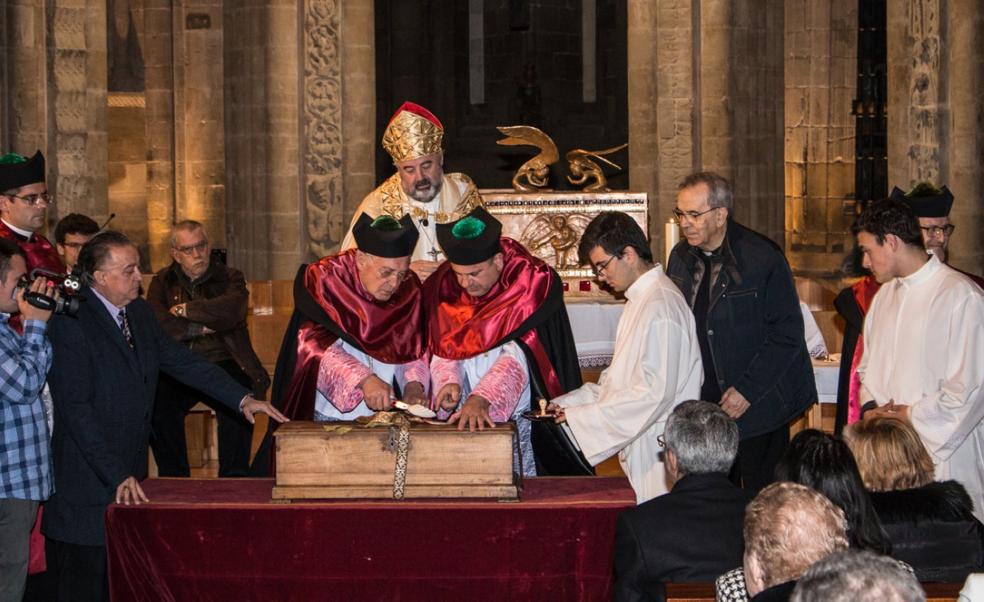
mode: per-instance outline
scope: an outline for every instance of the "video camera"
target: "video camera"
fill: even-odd
[[[77,315],[83,298],[78,294],[81,287],[81,275],[74,271],[69,275],[52,272],[41,268],[35,268],[30,274],[22,277],[18,283],[17,288],[24,288],[24,299],[32,306],[58,314],[73,316]],[[39,277],[43,277],[55,283],[55,289],[61,294],[56,297],[51,297],[39,292],[34,292],[29,289],[34,280]]]

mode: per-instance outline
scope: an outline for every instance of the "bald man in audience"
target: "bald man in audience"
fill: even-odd
[[[743,566],[719,577],[716,583],[717,599],[726,602],[740,600],[787,600],[798,580],[811,565],[831,554],[848,548],[845,516],[842,510],[821,494],[805,486],[789,482],[778,482],[767,487],[746,507],[744,523],[745,548]]]

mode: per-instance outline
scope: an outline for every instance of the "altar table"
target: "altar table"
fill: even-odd
[[[272,479],[149,479],[143,486],[151,502],[136,506],[110,505],[106,518],[110,592],[113,600],[469,600],[609,600],[612,596],[612,551],[616,516],[635,501],[626,479],[600,477],[552,477],[526,479],[520,502],[481,500],[341,501],[284,504],[270,502]]]

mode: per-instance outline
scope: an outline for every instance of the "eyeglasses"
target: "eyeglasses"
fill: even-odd
[[[721,207],[713,207],[701,212],[694,211],[684,212],[678,209],[674,209],[672,213],[676,217],[678,221],[682,222],[685,218],[690,221],[696,221],[703,215],[720,208]]]
[[[936,237],[943,236],[949,237],[955,229],[955,225],[949,224],[942,226],[936,226],[920,227],[927,235]]]
[[[612,261],[618,257],[617,255],[613,255],[603,262],[595,265],[591,268],[596,277],[600,277],[607,268]]]
[[[86,243],[74,242],[66,242],[64,243],[60,243],[62,247],[63,246],[69,248],[76,249],[80,249]]]
[[[377,271],[377,276],[382,280],[388,280],[395,277],[397,283],[401,283],[409,278],[410,272],[409,270],[401,271],[384,270]]]
[[[24,201],[27,204],[31,206],[36,206],[40,204],[40,202],[44,202],[49,205],[55,204],[55,196],[46,192],[45,193],[35,194],[24,196],[15,195],[11,194],[6,196]]]
[[[183,254],[190,255],[196,252],[204,252],[208,245],[208,240],[203,240],[195,244],[179,247],[173,247],[173,249]]]

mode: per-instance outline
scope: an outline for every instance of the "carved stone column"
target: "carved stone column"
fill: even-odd
[[[47,57],[50,79],[48,106],[52,120],[48,129],[48,186],[58,198],[57,213],[62,215],[72,212],[80,212],[98,217],[105,215],[107,207],[107,172],[106,91],[107,79],[106,2],[98,0],[79,1],[55,0],[48,5],[47,23],[49,32]]]
[[[984,167],[981,162],[984,151],[984,131],[980,128],[984,106],[980,91],[984,88],[984,55],[981,51],[981,33],[984,29],[984,7],[976,0],[906,0],[888,3],[888,85],[889,185],[907,188],[921,179],[948,185],[956,197],[950,220],[958,226],[950,245],[950,261],[958,267],[977,273],[984,271],[984,239],[979,235],[984,229]]]

